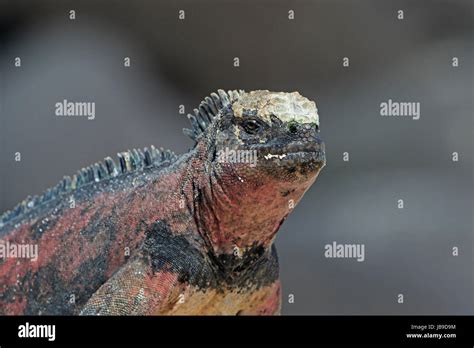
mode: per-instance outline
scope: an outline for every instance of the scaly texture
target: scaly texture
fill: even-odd
[[[42,195],[27,199],[0,217],[0,236],[4,245],[32,244],[38,246],[38,260],[7,258],[0,260],[0,314],[80,314],[87,315],[110,314],[126,315],[181,314],[277,314],[280,310],[280,288],[277,257],[273,242],[279,227],[316,178],[325,163],[324,146],[319,137],[319,120],[315,104],[297,93],[258,91],[219,91],[208,96],[188,117],[192,127],[183,131],[196,141],[192,150],[180,156],[154,148],[120,153],[117,165],[110,157],[62,180],[59,184]]]

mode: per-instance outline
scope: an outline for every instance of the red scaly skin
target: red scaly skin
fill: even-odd
[[[170,172],[159,176],[156,182],[151,182],[137,188],[129,188],[125,186],[123,190],[112,192],[100,192],[85,200],[78,200],[74,208],[66,208],[57,216],[51,213],[42,215],[13,229],[3,240],[13,243],[37,244],[39,252],[37,261],[22,259],[8,258],[0,264],[0,283],[2,287],[2,295],[8,295],[7,299],[0,297],[1,311],[7,314],[22,314],[25,309],[25,303],[21,308],[10,301],[14,297],[20,298],[31,290],[40,294],[45,298],[58,296],[57,290],[47,282],[42,282],[35,288],[34,280],[39,271],[49,267],[55,270],[58,280],[64,289],[62,296],[66,298],[71,294],[75,294],[77,305],[68,307],[71,313],[79,312],[81,304],[91,296],[88,288],[84,288],[81,279],[75,279],[84,271],[80,266],[102,255],[106,261],[101,267],[102,278],[108,279],[127,261],[124,248],[129,248],[131,256],[137,251],[144,239],[146,227],[157,220],[167,220],[172,222],[175,232],[180,233],[187,221],[179,218],[179,213],[176,195],[179,185],[179,172]],[[55,223],[43,232],[39,239],[35,240],[31,237],[35,224],[46,216],[50,216]],[[95,226],[92,237],[83,233],[91,226]],[[62,201],[58,201],[59,206],[68,206]],[[89,267],[97,266],[93,263]]]

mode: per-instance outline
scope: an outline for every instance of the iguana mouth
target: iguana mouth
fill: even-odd
[[[298,144],[293,143],[286,146],[280,149],[276,149],[265,154],[259,156],[261,160],[272,161],[286,164],[292,162],[305,162],[309,161],[314,162],[325,162],[325,148],[324,143]]]
[[[322,150],[309,150],[307,151],[301,151],[289,152],[278,154],[273,153],[269,154],[263,156],[263,159],[267,161],[271,161],[278,164],[287,166],[292,164],[310,162],[321,162],[321,163],[325,162],[325,152]]]

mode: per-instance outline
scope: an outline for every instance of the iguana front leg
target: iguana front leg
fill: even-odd
[[[160,271],[154,272],[147,258],[139,254],[135,259],[128,263],[96,291],[83,308],[80,315],[139,315],[164,314],[176,305],[179,299],[179,294],[185,291],[186,285],[178,281],[178,274],[168,271]]]

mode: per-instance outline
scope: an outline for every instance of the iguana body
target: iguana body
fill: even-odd
[[[220,90],[218,94],[211,94],[189,118],[193,129],[184,131],[197,141],[192,150],[178,157],[169,152],[160,152],[155,149],[122,153],[117,167],[110,158],[79,172],[39,197],[29,199],[0,218],[0,239],[11,244],[38,244],[38,261],[16,258],[0,259],[0,314],[139,314],[277,314],[280,309],[280,288],[277,257],[273,244],[275,234],[291,210],[314,181],[325,162],[323,145],[318,136],[319,122],[315,104],[296,93],[275,93],[266,91],[244,92],[230,91],[226,93]],[[252,165],[229,159],[225,161],[219,156],[224,150],[231,153],[242,151],[256,151],[258,161]]]

